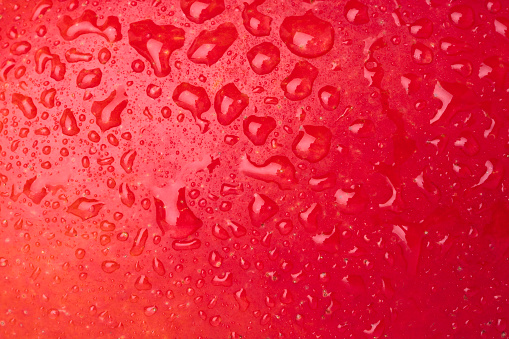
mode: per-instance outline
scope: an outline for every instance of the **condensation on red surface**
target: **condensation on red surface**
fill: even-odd
[[[303,1],[175,0],[83,1],[74,0],[2,1],[0,11],[0,337],[251,338],[429,338],[506,337],[509,310],[508,93],[509,7],[506,1],[391,0]]]

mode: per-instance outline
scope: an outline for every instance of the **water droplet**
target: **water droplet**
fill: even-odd
[[[141,228],[143,229],[139,229],[133,243],[130,253],[133,256],[138,256],[142,254],[144,250],[148,236],[148,230],[145,228]],[[127,240],[127,233],[124,234],[121,236]]]
[[[180,3],[181,8],[186,17],[191,21],[195,23],[200,24],[215,17],[223,12],[225,8],[224,0],[181,0]]]
[[[249,97],[245,94],[240,92],[236,86],[232,83],[228,83],[219,90],[216,94],[214,102],[214,106],[217,116],[218,121],[220,124],[225,126],[230,124],[236,119],[240,116],[249,103]]]
[[[254,226],[259,227],[269,219],[276,215],[279,210],[279,206],[271,199],[265,195],[261,194],[255,193],[253,198],[248,205],[248,209],[251,221]]]
[[[308,232],[316,232],[318,228],[319,222],[319,217],[321,217],[323,210],[320,204],[316,203],[312,203],[310,207],[303,211],[299,215],[299,221],[304,228]]]
[[[71,63],[84,62],[88,62],[92,60],[93,56],[92,54],[79,52],[76,48],[70,48],[70,49],[66,51],[65,56],[67,62]]]
[[[89,219],[98,215],[104,204],[95,199],[90,199],[83,197],[79,198],[68,207],[67,212],[71,214],[75,215],[79,217],[83,220]]]
[[[282,189],[290,189],[297,181],[295,177],[295,168],[288,158],[284,156],[273,156],[266,160],[263,164],[259,165],[252,162],[247,155],[242,160],[239,169],[242,173],[250,177],[267,182],[274,182]]]
[[[55,101],[56,89],[52,88],[50,88],[42,91],[40,99],[41,103],[47,108],[53,108],[55,105]]]
[[[415,37],[418,38],[423,39],[427,39],[432,35],[433,31],[433,23],[430,19],[426,18],[422,18],[415,21],[415,22],[408,26],[410,34]]]
[[[155,189],[154,201],[156,212],[156,220],[163,234],[168,233],[171,238],[178,239],[182,239],[187,237],[197,231],[204,223],[191,211],[187,205],[185,197],[185,187],[177,182],[161,189]]]
[[[340,93],[339,89],[333,86],[327,85],[323,87],[318,91],[318,96],[321,104],[323,108],[330,111],[334,110],[338,107],[340,100]]]
[[[267,140],[268,136],[276,127],[276,122],[274,118],[268,116],[262,117],[252,115],[243,120],[243,129],[244,133],[249,140],[255,145],[259,146],[264,144]]]
[[[192,239],[190,240],[177,240],[172,242],[172,248],[177,251],[182,251],[193,250],[197,249],[201,247],[201,241],[198,239]]]
[[[211,317],[209,321],[210,325],[214,327],[218,327],[221,323],[222,321],[221,317],[217,315],[218,316],[215,316]]]
[[[122,203],[128,207],[132,207],[135,201],[135,196],[134,194],[127,183],[122,183],[119,187],[119,192],[121,200]]]
[[[134,283],[134,287],[138,290],[140,291],[144,290],[148,290],[152,289],[152,285],[148,279],[148,277],[144,275],[140,275],[136,280]]]
[[[108,260],[104,261],[103,261],[101,265],[102,270],[106,273],[112,273],[119,269],[120,267],[120,266],[117,262]]]
[[[147,88],[146,92],[149,97],[153,99],[156,99],[162,95],[162,91],[161,87],[158,86],[153,84],[149,84],[147,87]]]
[[[411,48],[411,54],[414,62],[421,65],[425,65],[430,64],[433,60],[433,53],[431,49],[425,45],[423,44],[418,42],[418,43],[413,44]]]
[[[350,24],[360,25],[368,23],[369,21],[368,7],[364,4],[356,0],[350,0],[345,4],[344,11],[344,15],[348,22],[352,23]]]
[[[242,13],[242,17],[244,26],[249,33],[255,36],[268,36],[271,31],[271,25],[272,19],[271,17],[261,13],[257,9],[259,2],[255,0],[252,4],[244,3],[244,9]]]
[[[294,16],[286,17],[280,27],[280,35],[281,39],[291,52],[301,57],[314,58],[324,55],[332,49],[334,42],[334,30],[331,24],[328,22],[316,17],[311,10],[306,12],[303,16]]]
[[[474,17],[475,15],[473,10],[470,6],[466,5],[456,5],[450,9],[449,14],[449,18],[453,24],[455,26],[462,29],[468,29],[473,26],[474,22]]]
[[[210,122],[207,120],[201,118],[202,114],[209,110],[211,103],[207,94],[203,87],[195,86],[185,82],[177,86],[174,91],[172,97],[177,106],[190,111],[197,125],[199,126],[201,133],[205,133],[208,130]]]
[[[214,30],[209,31],[205,30],[201,31],[192,44],[187,53],[188,58],[193,62],[199,64],[205,64],[210,66],[216,63],[223,55],[238,37],[238,33],[234,24],[228,22],[220,25]]]
[[[231,272],[226,272],[222,274],[214,276],[211,281],[212,285],[217,286],[227,287],[231,287],[233,284],[233,277]]]
[[[80,248],[78,248],[77,250],[76,248],[75,255],[77,259],[83,259],[85,257],[86,253],[84,249]]]
[[[241,288],[241,289],[236,292],[235,292],[234,296],[239,306],[239,309],[243,312],[247,310],[250,304],[250,303],[247,298],[247,294],[245,289],[243,288]]]
[[[318,69],[307,61],[301,61],[296,63],[290,75],[281,82],[281,88],[283,89],[285,97],[291,100],[296,101],[301,100],[309,96],[312,91],[312,87],[315,80],[318,75]]]
[[[331,131],[327,127],[321,126],[304,125],[292,144],[292,149],[295,155],[299,158],[313,163],[321,160],[326,157],[329,152],[331,143],[332,135]]]
[[[224,227],[220,226],[219,224],[215,224],[212,229],[212,234],[217,238],[222,240],[226,240],[230,238],[230,236]]]
[[[157,258],[155,256],[152,262],[152,266],[155,272],[160,276],[164,276],[166,272],[163,263]]]
[[[27,41],[21,41],[19,42],[13,43],[10,48],[10,52],[14,55],[18,56],[26,54],[30,51],[31,47],[31,44]]]
[[[100,69],[99,68],[95,68],[95,69],[88,70],[86,69],[82,69],[78,74],[76,82],[78,87],[78,88],[85,89],[97,87],[100,83],[102,78],[102,73]]]
[[[123,168],[126,173],[132,173],[133,169],[134,160],[135,160],[137,154],[135,150],[130,150],[126,152],[121,156],[121,158],[120,163],[122,168]]]

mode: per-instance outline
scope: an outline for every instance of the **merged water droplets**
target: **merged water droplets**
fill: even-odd
[[[182,108],[190,111],[197,125],[199,126],[201,133],[205,133],[209,127],[209,121],[201,118],[201,115],[210,109],[211,103],[207,93],[203,87],[195,86],[185,82],[178,85],[175,89],[172,95],[175,104]]]
[[[73,20],[70,16],[65,15],[58,21],[57,26],[59,28],[61,36],[66,40],[73,40],[84,34],[89,34],[93,33],[101,36],[109,42],[114,42],[122,40],[121,27],[118,17],[112,16],[107,17],[102,25],[97,25],[98,18],[97,14],[90,10],[85,10],[81,16]]]
[[[158,193],[154,197],[154,203],[156,211],[156,220],[163,234],[167,233],[172,238],[179,239],[183,239],[189,236],[198,230],[203,224],[202,220],[196,217],[194,213],[189,208],[186,202],[185,193],[185,188],[176,182],[164,188],[154,190]]]
[[[34,103],[31,97],[26,96],[20,93],[13,93],[12,96],[12,104],[17,106],[23,114],[27,119],[33,119],[36,117],[37,113],[37,108]]]
[[[47,46],[45,46],[36,51],[35,56],[35,70],[38,74],[42,74],[45,70],[49,61],[51,65],[50,77],[57,81],[63,80],[66,72],[66,67],[65,63],[61,62],[60,57],[56,54],[52,54]]]
[[[103,132],[120,125],[122,121],[121,119],[121,115],[123,111],[126,107],[128,102],[126,93],[123,87],[119,86],[117,89],[113,90],[107,98],[101,101],[94,101],[91,108],[92,113],[96,118],[96,123],[100,128]]]
[[[131,23],[128,32],[129,44],[142,56],[149,62],[153,69],[156,76],[161,77],[167,76],[171,70],[169,59],[174,51],[184,46],[185,35],[184,30],[171,25],[164,25],[160,26],[156,24],[150,19]]]
[[[266,160],[263,164],[259,165],[253,163],[247,156],[242,159],[239,169],[241,172],[250,177],[267,182],[274,182],[282,189],[290,189],[297,181],[295,175],[295,168],[288,158],[284,156],[272,156]]]

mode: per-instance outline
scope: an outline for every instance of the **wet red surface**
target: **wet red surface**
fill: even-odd
[[[168,0],[92,1],[64,0],[2,1],[0,11],[0,337],[40,338],[136,338],[495,338],[507,336],[509,315],[509,209],[508,190],[509,94],[509,4],[504,1],[391,0],[307,1]]]

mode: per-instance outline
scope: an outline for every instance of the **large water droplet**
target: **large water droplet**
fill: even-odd
[[[78,88],[85,89],[92,88],[97,86],[100,84],[102,77],[102,73],[100,69],[99,68],[95,68],[95,69],[88,70],[86,69],[82,69],[79,73],[76,81]]]
[[[356,0],[350,0],[345,4],[344,11],[344,15],[348,22],[352,24],[359,25],[368,23],[369,21],[368,7],[364,4]]]
[[[463,29],[468,29],[473,26],[474,22],[474,17],[475,15],[473,10],[470,6],[466,5],[456,5],[450,9],[449,13],[449,17],[454,26]]]
[[[326,126],[320,126],[304,125],[292,144],[292,149],[295,155],[301,159],[314,163],[319,161],[326,157],[329,152],[331,143],[332,135],[331,131]]]
[[[244,133],[249,140],[255,145],[259,146],[265,143],[267,139],[269,134],[274,130],[276,126],[276,122],[274,118],[268,116],[264,117],[259,117],[252,115],[243,121],[243,129]]]
[[[252,4],[244,3],[244,9],[242,13],[243,22],[244,26],[248,32],[255,36],[268,36],[271,31],[271,26],[272,18],[269,16],[261,13],[256,9],[259,4],[258,0],[253,2]]]
[[[204,64],[211,66],[217,62],[234,42],[239,36],[234,24],[228,22],[220,25],[214,30],[209,31],[205,30],[201,31],[192,44],[187,53],[188,58],[193,62],[199,64]]]
[[[69,136],[73,136],[79,133],[80,130],[77,124],[77,122],[73,112],[68,108],[66,108],[62,114],[61,118],[60,119],[60,124],[62,131],[63,134]]]
[[[18,93],[13,93],[12,96],[12,104],[17,106],[21,111],[26,118],[28,119],[32,119],[36,117],[37,113],[37,109],[31,97]]]
[[[75,215],[79,217],[83,220],[86,220],[91,218],[97,216],[104,205],[104,203],[100,203],[98,200],[81,197],[79,198],[70,205],[67,210],[68,213]]]
[[[181,0],[180,3],[181,8],[187,18],[191,21],[195,23],[200,24],[206,21],[211,19],[220,14],[225,10],[224,0]]]
[[[295,66],[290,75],[281,82],[281,88],[283,89],[285,97],[291,100],[296,101],[301,100],[307,97],[311,94],[313,84],[315,80],[318,75],[318,69],[307,61],[299,61]]]
[[[314,58],[324,55],[332,49],[334,42],[334,29],[330,23],[315,16],[312,11],[308,11],[302,16],[291,16],[284,19],[280,29],[280,35],[281,39],[286,45],[291,52],[301,57]]]
[[[249,97],[245,94],[240,92],[238,88],[232,83],[228,83],[219,90],[216,94],[214,102],[214,106],[217,116],[218,122],[222,125],[229,125],[236,119],[240,116],[249,103]]]
[[[261,194],[255,193],[253,198],[248,205],[248,209],[251,221],[254,226],[259,227],[265,222],[277,214],[279,210],[279,206],[271,199],[265,195]]]

